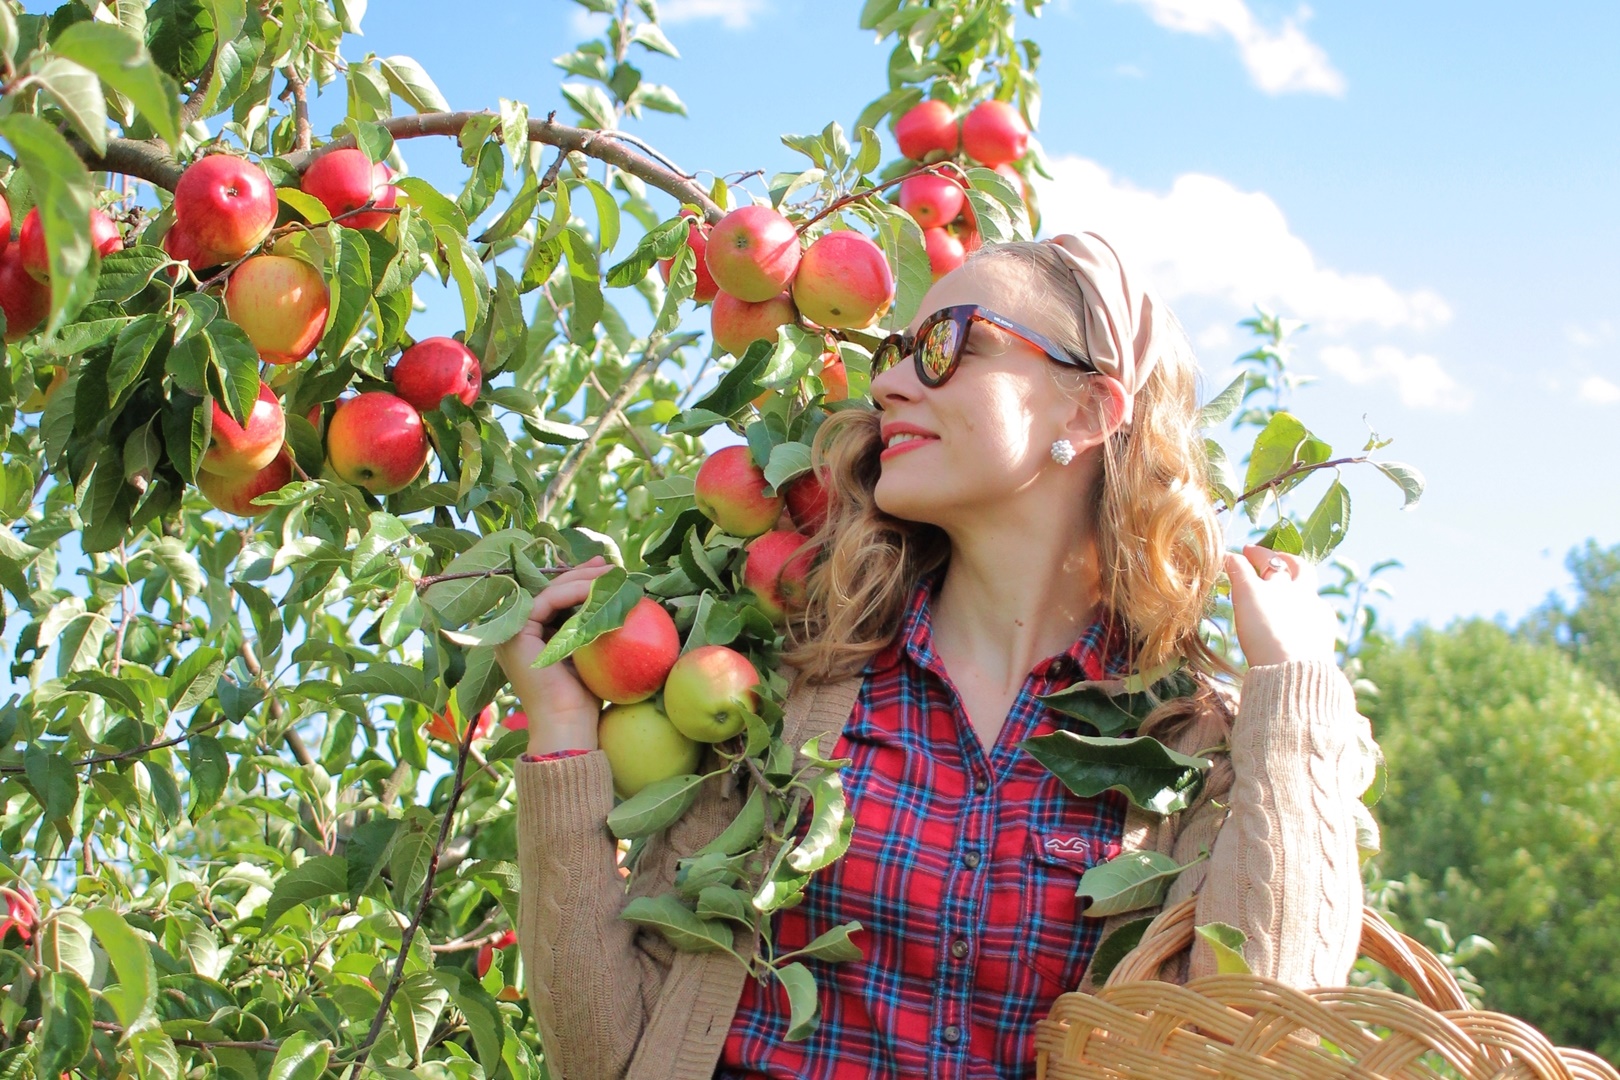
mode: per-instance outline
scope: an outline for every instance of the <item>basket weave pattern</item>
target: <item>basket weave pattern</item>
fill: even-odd
[[[1037,1080],[1325,1080],[1342,1077],[1364,1080],[1433,1080],[1446,1076],[1472,1080],[1620,1080],[1617,1070],[1588,1052],[1556,1047],[1530,1025],[1509,1016],[1470,1008],[1454,978],[1428,949],[1401,934],[1370,909],[1365,912],[1360,951],[1409,983],[1417,1000],[1383,989],[1343,987],[1302,991],[1254,975],[1214,975],[1177,985],[1154,979],[1161,965],[1192,943],[1195,897],[1162,912],[1098,992],[1062,994],[1036,1030]],[[1450,1069],[1437,1072],[1437,1059]]]

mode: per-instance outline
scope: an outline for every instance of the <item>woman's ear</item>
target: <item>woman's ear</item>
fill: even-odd
[[[1102,375],[1091,375],[1086,379],[1085,392],[1077,396],[1074,411],[1069,423],[1069,438],[1078,448],[1103,442],[1122,425],[1126,407],[1126,396],[1122,384],[1116,379]]]

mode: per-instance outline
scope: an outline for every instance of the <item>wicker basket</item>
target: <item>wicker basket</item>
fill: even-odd
[[[1189,946],[1193,935],[1193,897],[1163,911],[1097,994],[1071,992],[1058,998],[1048,1017],[1037,1024],[1037,1080],[1323,1080],[1344,1077],[1360,1080],[1410,1080],[1455,1077],[1471,1080],[1620,1080],[1620,1073],[1590,1052],[1555,1047],[1532,1026],[1508,1016],[1469,1008],[1454,978],[1426,948],[1401,934],[1370,909],[1365,914],[1361,953],[1393,971],[1412,987],[1418,1001],[1387,990],[1343,987],[1300,991],[1252,974],[1199,977],[1184,986],[1154,980],[1161,964]]]

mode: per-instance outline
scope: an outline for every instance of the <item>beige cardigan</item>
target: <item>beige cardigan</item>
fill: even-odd
[[[1327,661],[1294,661],[1248,669],[1239,701],[1229,690],[1209,707],[1154,733],[1175,750],[1206,753],[1223,744],[1197,803],[1180,814],[1161,820],[1133,809],[1125,821],[1125,850],[1162,850],[1184,864],[1211,847],[1211,858],[1186,871],[1172,886],[1167,904],[1198,891],[1197,922],[1226,922],[1246,932],[1245,956],[1254,972],[1301,987],[1343,985],[1359,942],[1362,897],[1353,808],[1372,776],[1361,749],[1371,737],[1345,676]],[[726,953],[678,953],[658,934],[617,917],[629,897],[664,892],[672,885],[677,860],[708,843],[740,810],[743,795],[722,796],[718,777],[708,783],[694,807],[664,835],[649,841],[629,890],[617,871],[615,842],[603,823],[614,801],[606,755],[599,751],[561,759],[517,764],[518,844],[523,893],[518,930],[532,1009],[553,1078],[565,1080],[711,1080],[748,974]],[[862,683],[857,677],[795,692],[787,703],[783,739],[795,747],[825,732],[842,732]],[[1186,970],[1164,972],[1170,979],[1214,970],[1208,948],[1200,942]],[[1109,920],[1115,924],[1152,913],[1138,911]]]

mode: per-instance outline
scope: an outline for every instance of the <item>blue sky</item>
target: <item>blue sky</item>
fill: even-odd
[[[1342,553],[1364,565],[1383,556],[1403,560],[1382,611],[1398,628],[1470,614],[1518,616],[1568,582],[1566,551],[1590,537],[1608,546],[1620,540],[1620,319],[1620,63],[1620,6],[1595,2],[1558,5],[1339,3],[1313,9],[1261,0],[1057,0],[1020,28],[1042,45],[1045,107],[1038,133],[1058,178],[1042,189],[1048,232],[1096,227],[1150,271],[1197,341],[1211,394],[1247,345],[1234,325],[1258,302],[1311,324],[1298,338],[1298,371],[1320,377],[1293,404],[1337,450],[1359,450],[1370,427],[1397,440],[1381,454],[1419,466],[1430,485],[1420,508],[1403,514],[1396,490],[1368,468],[1349,471],[1355,517]],[[855,0],[667,0],[660,7],[682,60],[646,57],[647,78],[672,84],[690,108],[689,119],[653,115],[632,128],[689,170],[734,171],[798,167],[777,137],[852,119],[882,89],[886,49],[857,29]],[[365,37],[346,43],[347,55],[408,53],[423,62],[455,107],[493,106],[501,95],[566,114],[551,61],[593,27],[563,0],[479,4],[473,18],[445,19],[443,4],[393,0],[371,5]],[[414,169],[451,178],[449,153],[417,143],[407,147]]]

